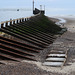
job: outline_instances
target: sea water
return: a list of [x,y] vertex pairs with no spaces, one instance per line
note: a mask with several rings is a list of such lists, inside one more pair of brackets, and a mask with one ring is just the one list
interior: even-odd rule
[[10,21],[8,20],[13,19],[11,20],[24,17],[28,17],[33,16],[32,11],[0,11],[0,22],[6,21]]

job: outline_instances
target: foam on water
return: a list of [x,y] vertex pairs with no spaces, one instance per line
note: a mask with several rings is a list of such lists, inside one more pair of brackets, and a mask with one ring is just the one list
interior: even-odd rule
[[57,25],[62,25],[67,22],[66,21],[66,20],[62,18],[56,18],[59,19],[59,22],[56,22]]

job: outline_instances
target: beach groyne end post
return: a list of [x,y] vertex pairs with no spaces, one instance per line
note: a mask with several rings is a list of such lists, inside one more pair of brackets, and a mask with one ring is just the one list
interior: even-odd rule
[[25,23],[25,19],[24,17],[24,21]]
[[24,22],[24,18],[22,18],[22,22]]
[[24,21],[25,23],[25,19],[24,17]]
[[12,25],[12,21],[10,21],[10,27]]
[[8,22],[6,22],[5,25],[6,28],[8,26]]
[[15,24],[15,20],[14,19],[13,24]]
[[2,23],[1,26],[2,29],[4,27],[4,23]]
[[17,19],[16,23],[17,25],[19,21]]
[[25,20],[26,22],[26,17]]
[[26,18],[26,21],[28,21],[28,18]]
[[22,23],[22,19],[21,17],[21,21]]
[[21,24],[21,20],[20,18],[20,22]]

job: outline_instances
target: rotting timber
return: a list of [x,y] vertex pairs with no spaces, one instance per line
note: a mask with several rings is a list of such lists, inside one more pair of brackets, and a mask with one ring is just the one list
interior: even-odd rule
[[[1,36],[0,37],[0,58],[15,60],[19,61],[27,59],[30,60],[34,60],[39,61],[37,60],[36,60],[35,56],[41,51],[45,48],[47,48],[51,43],[52,45],[53,41],[57,38],[53,35],[55,35],[63,29],[58,26],[53,22],[49,20],[46,16],[42,14],[39,14],[28,18],[22,18],[14,20],[8,21],[1,23],[1,26],[0,31],[12,36],[17,38],[17,40],[13,39],[9,39],[5,37]],[[22,39],[25,42],[21,42]],[[20,40],[20,41],[18,40],[19,38]],[[4,26],[5,24],[5,28]]]

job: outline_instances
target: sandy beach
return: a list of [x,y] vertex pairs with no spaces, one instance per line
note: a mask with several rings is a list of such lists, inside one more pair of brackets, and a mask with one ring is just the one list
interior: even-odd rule
[[[39,68],[48,72],[52,72],[51,73],[50,75],[75,75],[75,24],[74,26],[75,22],[75,19],[73,18],[68,17],[67,19],[67,17],[63,17],[64,20],[66,20],[65,24],[64,22],[64,27],[68,28],[67,29],[67,32],[66,32],[58,38],[56,40],[54,43],[59,43],[59,46],[54,46],[56,49],[56,47],[59,48],[63,47],[62,48],[67,50],[68,48],[68,55],[67,60],[65,64],[62,69],[59,67],[53,67],[47,66],[43,66],[41,62],[32,62],[32,63],[37,65]],[[22,61],[25,62],[27,61]],[[60,18],[62,18],[61,16]],[[30,61],[29,63],[31,63]],[[49,75],[48,73],[47,75]],[[44,74],[43,73],[43,75],[44,75]]]
[[65,19],[66,21],[66,23],[64,23],[64,27],[68,28],[67,29],[67,32],[66,32],[55,40],[54,43],[59,43],[59,45],[53,46],[55,45],[51,45],[49,48],[49,49],[54,48],[61,48],[67,50],[68,50],[68,55],[67,60],[65,64],[62,68],[60,67],[56,67],[44,66],[41,61],[36,62],[32,61],[28,61],[24,60],[20,63],[21,62],[17,62],[13,61],[15,62],[10,61],[12,62],[5,61],[6,65],[1,64],[0,67],[0,75],[75,75],[75,18],[65,17],[59,17]]

